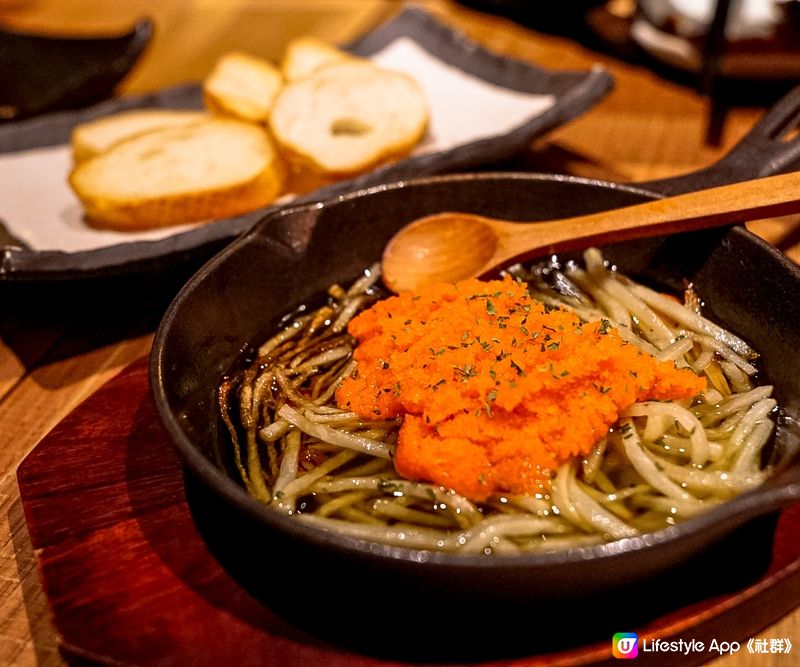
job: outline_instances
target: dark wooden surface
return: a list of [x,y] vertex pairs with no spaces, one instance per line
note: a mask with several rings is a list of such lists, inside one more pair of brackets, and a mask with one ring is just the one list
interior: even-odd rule
[[[19,466],[17,474],[24,512],[33,547],[37,550],[42,578],[62,650],[68,657],[111,665],[343,665],[395,665],[403,663],[374,655],[355,653],[297,627],[250,594],[216,561],[197,529],[186,497],[183,469],[157,417],[149,395],[146,359],[140,359],[123,370],[62,420]],[[686,607],[669,611],[636,631],[649,637],[741,640],[767,626],[800,602],[800,504],[783,512],[774,538],[769,567],[764,575],[733,593],[703,598]],[[572,646],[553,654],[517,656],[490,662],[495,665],[596,664],[610,660],[610,642],[584,645],[578,632]],[[309,599],[309,610],[322,603],[319,613],[332,613],[323,600]],[[265,573],[271,567],[265,554]]]

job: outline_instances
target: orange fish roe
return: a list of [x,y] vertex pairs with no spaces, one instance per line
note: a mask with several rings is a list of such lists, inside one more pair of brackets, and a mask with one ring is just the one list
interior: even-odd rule
[[677,370],[672,362],[661,362],[622,340],[607,320],[586,325],[569,312],[532,300],[525,285],[508,278],[494,281],[465,280],[454,285],[441,284],[382,300],[350,321],[349,332],[360,342],[355,352],[357,372],[337,389],[337,403],[365,418],[380,419],[403,416],[393,464],[402,477],[441,484],[478,502],[500,492],[528,494],[540,491],[554,469],[572,458],[586,455],[626,408],[640,400],[671,400],[691,398],[705,390],[705,381],[689,370]]

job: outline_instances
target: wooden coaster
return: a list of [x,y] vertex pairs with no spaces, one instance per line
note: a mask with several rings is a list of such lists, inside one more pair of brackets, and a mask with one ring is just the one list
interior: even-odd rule
[[[43,583],[64,655],[109,665],[272,665],[284,667],[312,665],[360,667],[404,664],[398,660],[361,652],[327,641],[289,621],[244,589],[217,561],[198,530],[187,499],[182,465],[159,421],[149,395],[147,360],[141,359],[123,371],[72,412],[30,453],[17,470],[20,492],[32,543],[38,554]],[[800,603],[800,503],[784,511],[778,521],[766,574],[734,592],[702,599],[679,609],[669,610],[635,630],[643,637],[741,640],[759,632]],[[481,665],[613,664],[610,640],[582,645],[586,641],[578,632],[571,647],[547,654],[490,658]],[[680,664],[696,664],[713,658],[713,653],[691,655]],[[444,642],[470,641],[471,624],[466,624],[463,637],[444,636]],[[665,657],[640,654],[639,662],[657,664]],[[364,609],[367,618],[374,610]]]

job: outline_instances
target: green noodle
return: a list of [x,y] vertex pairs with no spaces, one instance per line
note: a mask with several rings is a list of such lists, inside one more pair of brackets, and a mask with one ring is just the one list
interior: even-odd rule
[[597,249],[584,253],[584,268],[571,264],[558,271],[529,271],[518,265],[508,271],[528,283],[534,298],[575,312],[583,321],[611,320],[623,338],[646,352],[706,376],[709,390],[692,404],[648,401],[631,406],[585,459],[564,464],[554,475],[550,492],[531,496],[501,496],[479,505],[441,486],[399,478],[390,461],[400,422],[366,420],[337,407],[332,396],[340,380],[354,372],[352,353],[357,342],[346,332],[347,321],[382,296],[377,286],[380,266],[373,266],[347,290],[332,285],[326,305],[314,312],[291,320],[285,328],[259,347],[258,356],[247,368],[231,374],[221,385],[218,403],[231,438],[233,459],[247,491],[261,501],[321,529],[409,548],[470,553],[500,554],[559,549],[636,536],[685,520],[761,483],[769,472],[762,464],[763,452],[773,432],[776,406],[771,387],[756,385],[756,353],[741,339],[699,314],[696,295],[690,290],[683,305],[610,269]]

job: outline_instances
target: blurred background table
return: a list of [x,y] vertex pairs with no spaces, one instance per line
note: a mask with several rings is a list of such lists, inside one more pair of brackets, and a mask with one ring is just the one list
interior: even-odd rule
[[[0,628],[0,665],[63,664],[38,576],[36,556],[28,538],[15,476],[18,463],[74,407],[127,365],[148,353],[154,328],[171,294],[167,285],[164,294],[143,295],[136,304],[90,304],[50,303],[44,308],[24,295],[1,293],[3,312],[0,322]],[[537,141],[514,165],[536,171],[553,171],[632,183],[682,174],[711,164],[732,147],[759,118],[771,99],[736,99],[726,110],[726,117],[715,142],[708,142],[710,101],[687,82],[663,76],[650,67],[566,34],[523,25],[451,0],[421,0],[417,3],[492,50],[552,69],[585,69],[599,63],[611,72],[616,82],[614,91],[592,111]],[[276,59],[291,37],[308,32],[342,44],[398,11],[400,3],[387,0],[135,0],[123,3],[95,0],[0,0],[0,25],[22,30],[89,36],[128,29],[139,16],[152,16],[157,30],[150,48],[120,89],[121,94],[147,91],[204,77],[220,54],[235,48]],[[800,219],[786,218],[752,223],[753,230],[800,262]],[[800,610],[760,633],[760,637],[800,639]],[[792,656],[767,655],[756,658],[761,667],[794,662]],[[746,652],[718,661],[727,667],[754,663]]]

